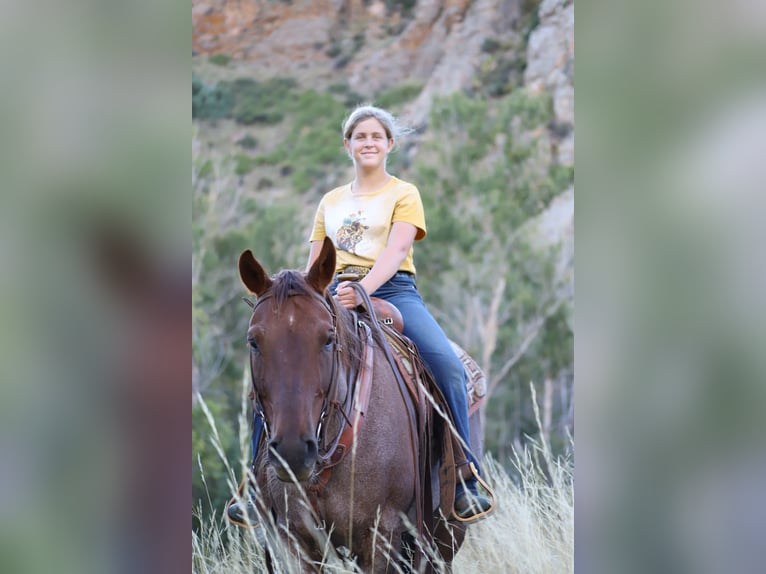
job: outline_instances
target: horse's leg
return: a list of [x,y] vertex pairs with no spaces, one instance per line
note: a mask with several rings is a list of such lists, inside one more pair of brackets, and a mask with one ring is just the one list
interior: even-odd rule
[[[320,568],[316,565],[321,562],[321,553],[317,553],[316,546],[310,543],[306,545],[306,540],[301,538],[295,532],[288,534],[284,527],[280,527],[275,547],[281,556],[280,562],[290,572],[298,571],[302,574],[313,574],[319,572]],[[271,559],[273,562],[276,557],[271,555]],[[267,551],[267,556],[271,553]]]
[[[360,554],[358,558],[359,566],[363,572],[369,572],[375,574],[391,574],[398,571],[395,565],[401,560],[401,536],[386,536],[383,532],[379,532],[366,538],[365,543],[367,550]],[[373,544],[375,547],[373,551]]]
[[274,562],[274,558],[270,549],[268,548],[264,548],[265,558],[265,564],[268,574],[274,574],[275,572]]
[[310,574],[320,574],[323,570],[322,566],[323,556],[322,552],[317,549],[313,544],[309,544],[309,547],[302,545],[299,550],[300,556],[296,557],[298,558],[301,573]]
[[402,560],[402,531],[401,520],[396,512],[392,510],[383,512],[375,530],[368,533],[360,546],[362,550],[359,554],[359,565],[364,572],[371,572],[375,574],[389,574],[397,571],[396,564]]

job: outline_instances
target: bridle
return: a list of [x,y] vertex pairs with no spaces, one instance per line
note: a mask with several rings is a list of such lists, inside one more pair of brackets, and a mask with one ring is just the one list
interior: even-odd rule
[[[346,378],[346,394],[342,405],[337,399],[329,400],[338,390],[339,356],[343,349],[338,341],[338,319],[334,300],[328,295],[326,299],[313,291],[291,290],[286,296],[309,296],[320,302],[331,316],[333,331],[333,360],[330,384],[326,393],[316,431],[317,444],[320,445],[315,469],[306,487],[316,523],[325,525],[319,507],[318,500],[329,481],[333,468],[340,463],[351,449],[367,412],[371,393],[374,364],[374,350],[373,329],[379,337],[383,337],[369,296],[359,282],[351,282],[352,286],[363,300],[363,307],[367,309],[369,324],[358,317],[354,311],[354,324],[363,347],[359,364],[351,366],[344,374]],[[413,442],[412,447],[417,460],[419,451],[416,415],[404,382],[395,361],[387,347],[382,347],[395,375],[404,403],[408,409],[411,428],[410,437]],[[321,450],[324,421],[328,417],[330,406],[338,412],[339,428],[329,447]],[[422,534],[423,528],[422,487],[417,481],[415,486],[416,510],[416,522],[419,538]],[[267,439],[270,435],[268,421],[256,395],[256,413],[263,421]],[[267,291],[254,303],[247,301],[254,313],[258,306],[274,295]],[[254,376],[251,362],[251,374],[255,391]],[[415,465],[420,468],[420,460]]]
[[[324,396],[319,418],[315,432],[315,437],[320,448],[324,441],[323,431],[326,427],[325,422],[332,410],[338,411],[341,422],[352,424],[347,413],[351,411],[353,399],[352,385],[347,383],[345,396],[341,402],[334,396],[338,391],[338,384],[340,355],[343,349],[338,337],[338,318],[334,304],[330,298],[326,298],[313,291],[293,289],[287,292],[286,297],[309,297],[320,303],[330,315],[333,333],[332,340],[332,363],[328,388]],[[267,417],[258,398],[255,383],[255,374],[253,370],[251,360],[251,382],[255,396],[254,405],[255,413],[263,422],[267,443],[271,438],[271,428]],[[327,463],[340,440],[343,428],[341,423],[339,432],[332,440],[330,446],[318,455],[320,465]],[[251,319],[260,305],[275,296],[270,290],[257,298],[255,303],[246,298],[242,298],[252,309]],[[254,351],[251,348],[251,358]]]

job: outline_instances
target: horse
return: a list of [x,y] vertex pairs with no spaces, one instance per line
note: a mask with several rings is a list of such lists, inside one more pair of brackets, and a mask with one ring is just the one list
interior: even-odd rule
[[[336,254],[332,241],[326,237],[320,253],[308,271],[283,270],[270,278],[249,249],[242,252],[238,263],[239,275],[246,288],[257,296],[247,330],[252,380],[258,413],[264,421],[265,448],[261,448],[254,468],[260,513],[274,520],[279,536],[289,549],[297,545],[301,569],[308,572],[319,571],[324,551],[318,528],[325,532],[334,548],[347,547],[363,572],[380,573],[393,571],[406,533],[404,517],[413,525],[419,517],[418,506],[427,494],[418,490],[418,445],[413,434],[412,412],[391,363],[387,359],[384,344],[355,313],[336,303],[327,291],[335,276]],[[462,544],[464,529],[457,527],[453,547]],[[370,384],[356,383],[366,376]]]

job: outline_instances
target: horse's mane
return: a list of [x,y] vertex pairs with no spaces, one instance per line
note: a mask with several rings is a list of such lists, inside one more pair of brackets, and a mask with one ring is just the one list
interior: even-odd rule
[[[336,322],[338,341],[341,349],[340,358],[347,370],[360,363],[362,346],[356,330],[354,314],[341,305],[330,294],[326,289],[323,298],[327,303],[336,318]],[[273,283],[270,289],[271,296],[274,300],[275,309],[279,309],[290,296],[300,296],[317,297],[317,292],[307,282],[303,273],[298,270],[282,270],[272,278]]]
[[276,274],[272,279],[273,282],[270,288],[270,294],[274,301],[275,308],[278,310],[290,296],[299,295],[312,296],[316,293],[308,284],[305,280],[302,273],[297,270],[283,270]]

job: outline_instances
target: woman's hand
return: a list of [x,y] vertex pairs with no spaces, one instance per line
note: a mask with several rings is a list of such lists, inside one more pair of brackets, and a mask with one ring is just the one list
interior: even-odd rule
[[341,304],[348,309],[353,309],[362,303],[361,299],[355,289],[351,286],[349,281],[345,281],[338,284],[336,291],[336,297],[340,304]]

